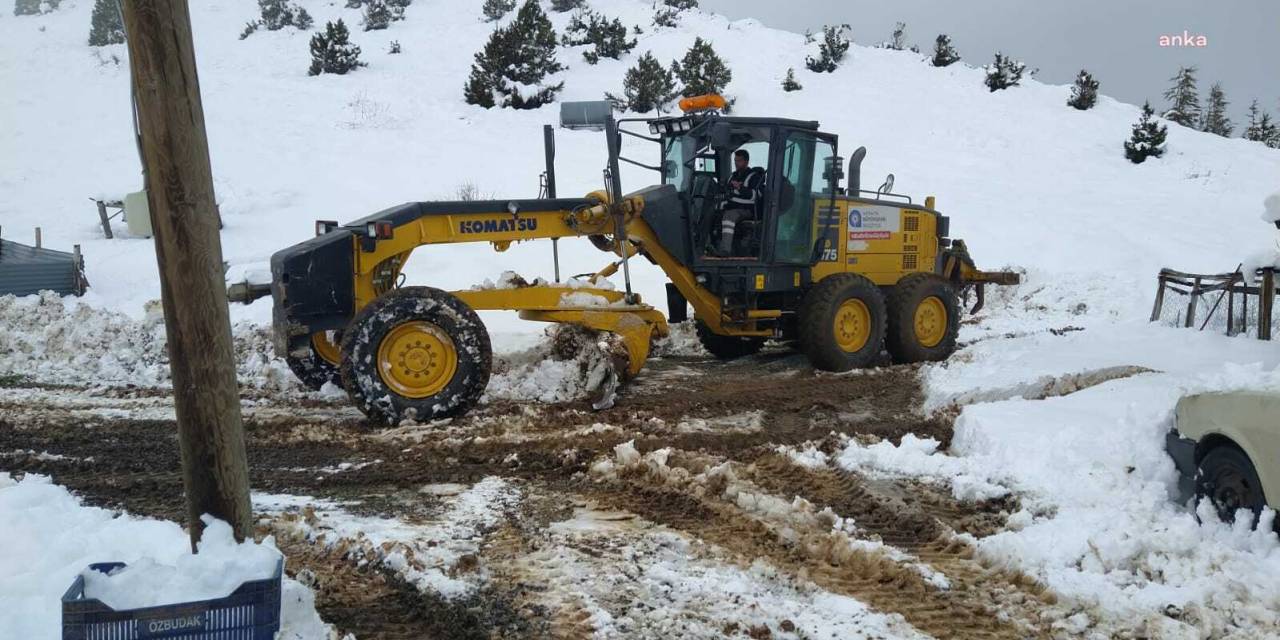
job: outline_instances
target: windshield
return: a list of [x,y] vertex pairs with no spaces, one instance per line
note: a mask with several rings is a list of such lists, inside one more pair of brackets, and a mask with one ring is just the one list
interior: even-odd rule
[[675,186],[678,191],[685,192],[690,190],[695,173],[708,173],[714,176],[716,172],[716,159],[708,154],[697,156],[701,149],[701,140],[690,136],[672,136],[664,138],[663,177],[663,183]]

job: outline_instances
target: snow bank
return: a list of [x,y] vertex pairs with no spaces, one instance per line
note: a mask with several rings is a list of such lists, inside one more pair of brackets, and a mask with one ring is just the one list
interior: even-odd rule
[[[0,374],[20,375],[35,381],[66,384],[166,386],[170,383],[165,329],[158,303],[150,305],[150,311],[141,319],[135,319],[123,313],[85,304],[73,298],[62,298],[46,292],[38,296],[0,296],[0,325],[5,326],[5,339],[0,342]],[[242,384],[257,388],[301,391],[301,387],[282,359],[275,358],[268,327],[242,322],[232,327],[238,378]]]
[[[969,403],[957,418],[950,456],[906,439],[900,447],[851,445],[838,457],[840,464],[949,480],[959,496],[975,487],[993,486],[1015,491],[1023,508],[1009,519],[1010,530],[973,542],[983,558],[1030,573],[1062,595],[1085,604],[1092,624],[1143,621],[1167,635],[1213,636],[1239,631],[1250,637],[1280,633],[1280,544],[1269,530],[1250,531],[1217,523],[1213,515],[1202,511],[1203,526],[1186,507],[1174,503],[1176,472],[1164,449],[1164,436],[1172,426],[1172,411],[1180,396],[1201,391],[1255,388],[1280,390],[1280,344],[1161,326],[1135,320],[1084,322],[1084,330],[1056,333],[1043,330],[1045,323],[997,308],[991,323],[1015,330],[1008,338],[992,338],[987,324],[963,327],[961,339],[972,343],[947,362],[928,366],[923,374],[930,407]],[[1129,366],[1145,367],[1154,371],[1061,388],[1064,395],[1033,400],[1019,398],[1044,380],[1083,380],[1082,374]]]
[[[94,572],[86,572],[87,587],[115,607],[135,607],[187,598],[200,598],[224,596],[246,579],[261,577],[262,569],[269,563],[268,575],[279,555],[271,542],[236,544],[226,524],[213,520],[203,537],[200,555],[191,555],[188,534],[174,522],[139,518],[81,504],[65,488],[52,484],[47,477],[29,474],[19,481],[0,471],[0,546],[0,627],[8,638],[57,638],[61,631],[60,598],[75,578],[93,562],[120,561],[130,565],[127,570],[110,577]],[[304,586],[288,578],[284,579],[281,639],[309,640],[336,637],[332,629],[321,621],[314,608],[312,593]],[[197,578],[193,584],[183,578]]]

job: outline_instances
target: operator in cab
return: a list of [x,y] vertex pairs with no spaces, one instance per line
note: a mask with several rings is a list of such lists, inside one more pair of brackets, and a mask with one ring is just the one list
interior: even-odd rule
[[737,149],[734,154],[734,171],[729,177],[726,190],[726,199],[722,206],[721,233],[717,252],[718,256],[732,256],[734,237],[737,223],[744,220],[753,220],[756,216],[758,200],[761,196],[765,180],[765,171],[759,167],[750,167],[750,153],[745,149]]

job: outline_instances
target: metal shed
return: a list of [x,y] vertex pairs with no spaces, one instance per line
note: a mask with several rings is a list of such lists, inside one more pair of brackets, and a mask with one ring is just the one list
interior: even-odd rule
[[32,294],[45,290],[50,290],[62,295],[82,295],[88,285],[83,270],[83,260],[78,250],[72,253],[31,246],[0,238],[0,295],[12,294],[20,296]]

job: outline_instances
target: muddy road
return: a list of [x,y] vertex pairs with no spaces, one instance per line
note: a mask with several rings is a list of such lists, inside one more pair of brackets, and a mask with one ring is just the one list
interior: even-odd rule
[[[842,469],[828,457],[851,438],[866,442],[912,434],[949,443],[950,419],[922,416],[917,368],[889,367],[840,375],[815,372],[791,351],[776,348],[730,364],[693,356],[654,359],[608,411],[592,411],[587,403],[488,402],[463,419],[373,431],[340,397],[246,393],[243,399],[254,500],[262,535],[271,534],[288,557],[288,572],[316,590],[317,608],[326,621],[361,638],[624,637],[896,637],[993,638],[1054,637],[1070,612],[1032,579],[978,562],[967,540],[999,532],[1016,499],[960,503],[946,484]],[[45,387],[12,381],[0,386],[0,470],[47,474],[91,503],[181,522],[183,511],[179,456],[170,400],[158,389]]]

